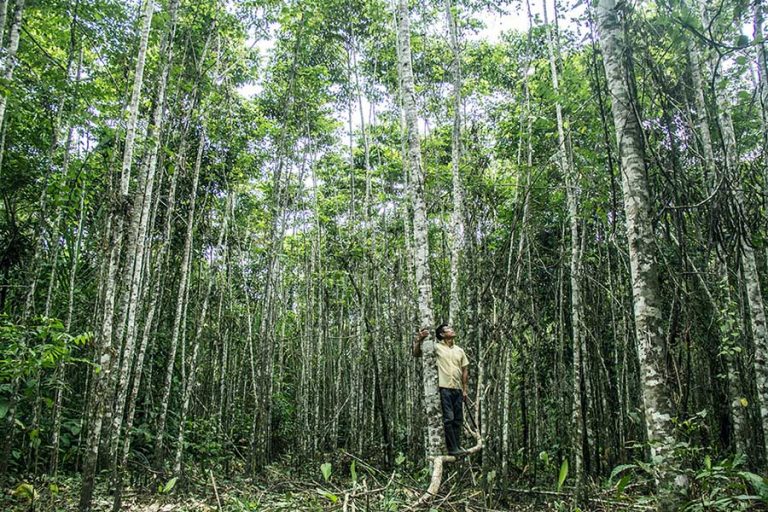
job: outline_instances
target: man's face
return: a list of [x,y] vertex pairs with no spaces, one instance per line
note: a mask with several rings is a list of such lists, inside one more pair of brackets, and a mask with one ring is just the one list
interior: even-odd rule
[[452,327],[448,326],[444,328],[443,327],[442,334],[443,340],[450,340],[454,339],[456,335]]

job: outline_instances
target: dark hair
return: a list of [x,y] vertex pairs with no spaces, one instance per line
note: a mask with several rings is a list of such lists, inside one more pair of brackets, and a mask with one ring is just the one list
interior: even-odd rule
[[450,325],[445,323],[438,326],[435,331],[436,338],[439,340],[443,340],[443,332],[445,328],[449,326]]

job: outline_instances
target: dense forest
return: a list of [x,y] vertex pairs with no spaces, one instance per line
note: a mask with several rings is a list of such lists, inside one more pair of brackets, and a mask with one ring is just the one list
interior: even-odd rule
[[[0,509],[23,511],[159,510],[768,510],[768,326],[766,322],[768,226],[768,64],[762,0],[283,0],[0,0]],[[451,324],[469,361],[462,455],[447,455],[438,386],[435,327]],[[418,358],[413,356],[414,335],[429,328]]]

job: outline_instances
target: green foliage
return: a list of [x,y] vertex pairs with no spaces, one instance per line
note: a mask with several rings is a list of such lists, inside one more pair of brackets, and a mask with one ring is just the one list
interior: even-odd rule
[[77,363],[84,363],[85,360],[74,357],[76,349],[84,346],[93,336],[89,333],[73,336],[66,332],[61,321],[51,318],[37,318],[28,324],[16,324],[11,322],[7,316],[0,316],[0,385],[14,382],[29,385],[30,381],[37,384],[38,372],[54,369],[60,364]]
[[339,501],[339,497],[335,494],[325,490],[319,489],[317,489],[318,494],[319,494],[327,499],[332,503],[334,504],[338,502]]
[[567,477],[569,468],[568,459],[564,459],[561,465],[558,476],[557,483],[557,489],[559,492],[563,485],[563,484]]
[[12,492],[13,496],[25,500],[29,502],[34,502],[38,497],[38,492],[34,486],[26,482],[21,482]]
[[173,477],[168,481],[164,484],[158,485],[158,494],[169,494],[173,489],[178,479],[177,477]]
[[325,462],[320,466],[321,472],[323,477],[326,482],[329,481],[332,471],[332,467],[331,463],[327,462]]
[[[29,448],[39,449],[49,433],[50,423],[35,422],[33,415],[35,400],[40,399],[47,409],[53,409],[56,390],[64,385],[61,381],[61,371],[72,366],[84,366],[91,363],[77,356],[93,336],[89,333],[74,335],[66,332],[61,321],[51,318],[35,318],[26,324],[14,323],[6,316],[0,316],[0,419],[5,419],[13,412],[13,428],[24,432]],[[80,419],[64,418],[61,428],[60,447],[65,450],[64,459],[68,458],[74,454],[73,440],[80,431]],[[13,450],[10,455],[12,464],[21,458],[21,451]]]
[[691,484],[691,493],[694,497],[685,505],[684,510],[692,512],[707,511],[729,511],[750,510],[759,504],[768,505],[768,481],[762,476],[740,469],[746,461],[746,457],[740,454],[722,460],[715,464],[709,455],[705,456],[699,470],[694,472]]

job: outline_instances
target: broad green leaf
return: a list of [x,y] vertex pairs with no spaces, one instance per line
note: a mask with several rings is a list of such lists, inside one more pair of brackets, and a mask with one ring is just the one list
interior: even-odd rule
[[631,480],[631,475],[629,474],[625,474],[619,481],[616,486],[617,496],[620,496],[623,492],[626,487]]
[[177,477],[173,477],[164,485],[163,489],[163,493],[166,494],[170,492],[174,487],[177,481]]
[[401,451],[396,458],[395,460],[395,464],[399,466],[400,465],[405,461],[405,456]]
[[557,490],[560,491],[566,478],[568,474],[568,459],[564,459],[561,465],[558,478]]
[[322,464],[320,468],[324,479],[326,481],[328,481],[331,475],[332,471],[332,467],[331,463],[327,462]]
[[609,482],[612,482],[615,477],[624,471],[629,469],[633,469],[637,468],[637,464],[625,464],[617,466],[612,470],[612,471],[609,478]]
[[29,483],[23,482],[16,487],[12,492],[15,497],[28,499],[29,500],[34,500],[37,496],[37,492],[35,488]]
[[765,478],[761,476],[751,472],[743,471],[739,471],[738,475],[750,484],[760,495],[764,500],[768,500],[768,483]]
[[326,491],[322,489],[317,489],[317,493],[331,501],[334,504],[338,502],[339,498],[338,496],[330,492]]
[[357,481],[356,465],[356,461],[354,459],[350,467],[351,480],[352,478],[353,483],[356,483]]

